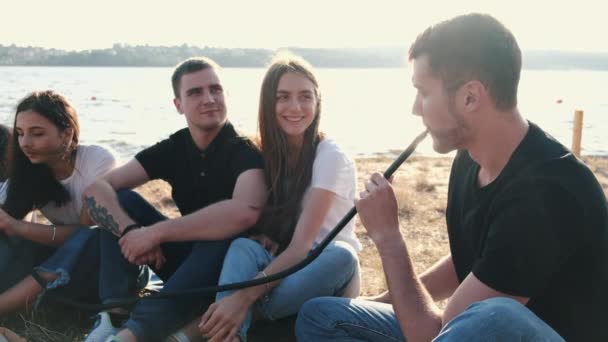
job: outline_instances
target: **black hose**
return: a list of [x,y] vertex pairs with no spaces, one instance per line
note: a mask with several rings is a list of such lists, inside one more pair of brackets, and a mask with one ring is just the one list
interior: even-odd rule
[[[189,295],[208,294],[251,287],[275,281],[286,277],[300,270],[315,260],[357,213],[356,207],[353,206],[350,210],[337,224],[333,229],[302,261],[291,267],[282,271],[264,277],[242,282],[199,288],[170,292],[159,293],[146,297],[146,299],[163,299]],[[112,303],[104,304],[97,304],[83,303],[63,297],[47,294],[47,298],[59,303],[75,307],[86,310],[98,311],[107,309],[132,305],[139,301],[140,297],[132,297],[113,300]],[[415,138],[412,142],[386,170],[383,175],[386,179],[390,178],[393,174],[401,165],[415,150],[417,146],[427,135],[426,130]]]

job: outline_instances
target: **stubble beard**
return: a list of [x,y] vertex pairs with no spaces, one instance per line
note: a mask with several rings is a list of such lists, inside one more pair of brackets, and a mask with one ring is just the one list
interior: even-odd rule
[[195,124],[195,125],[198,129],[206,133],[211,133],[219,130],[226,123],[227,119],[225,111],[220,110],[221,114],[217,114],[219,115],[217,122],[214,117],[212,122],[204,123],[206,122]]
[[430,131],[431,135],[433,138],[433,148],[437,153],[444,154],[448,153],[452,151],[462,149],[466,147],[467,136],[469,131],[468,127],[462,116],[454,109],[453,101],[449,101],[448,108],[448,115],[453,118],[456,126],[451,128],[439,131]]

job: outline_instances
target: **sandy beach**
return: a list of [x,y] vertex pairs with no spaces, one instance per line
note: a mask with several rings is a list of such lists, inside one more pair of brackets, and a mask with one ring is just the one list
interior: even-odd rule
[[[421,272],[449,252],[448,241],[445,223],[445,214],[448,180],[452,159],[447,157],[442,158],[413,156],[401,166],[395,174],[393,184],[398,198],[401,229],[402,234],[405,238],[417,272]],[[36,312],[19,313],[0,319],[0,325],[12,329],[30,341],[82,341],[92,323],[88,313],[55,307],[44,307]],[[387,288],[378,252],[357,218],[356,232],[364,247],[360,255],[362,283],[361,295],[372,295],[380,293]],[[170,197],[170,187],[162,181],[154,181],[135,189],[170,218],[179,215]],[[388,153],[366,158],[360,158],[356,160],[358,171],[358,184],[360,189],[371,173],[378,171],[382,172],[397,155]],[[585,162],[595,174],[607,194],[608,188],[608,157],[582,157]]]

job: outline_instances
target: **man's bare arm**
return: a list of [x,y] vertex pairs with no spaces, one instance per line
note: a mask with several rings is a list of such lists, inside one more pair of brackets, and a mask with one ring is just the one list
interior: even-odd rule
[[255,224],[266,201],[268,193],[264,178],[262,169],[252,169],[242,173],[238,178],[231,199],[218,202],[184,216],[174,219],[163,221],[147,228],[157,237],[159,243],[173,241],[216,240],[226,239],[240,233]]
[[425,271],[419,276],[420,280],[435,302],[450,298],[453,295],[459,284],[451,255],[446,255]]
[[116,191],[122,189],[129,189],[145,183],[150,179],[146,172],[138,161],[134,159],[126,164],[111,171],[103,177],[94,182],[83,194],[84,205],[88,210],[89,217],[101,228],[106,230],[119,237],[123,229],[128,225],[135,223],[121,207],[119,203]]
[[432,297],[416,274],[405,242],[400,235],[387,235],[377,236],[374,241],[380,254],[389,290],[392,304],[407,341],[430,341],[437,335],[442,326],[441,311],[435,304]]
[[[458,280],[455,271],[451,255],[446,255],[429,268],[419,277],[422,284],[429,293],[435,302],[449,298],[454,292],[458,286]],[[373,296],[360,298],[379,302],[391,304],[390,292],[387,290],[380,294]]]
[[525,306],[529,300],[527,297],[513,296],[496,290],[482,283],[473,273],[469,273],[460,286],[456,290],[454,294],[451,298],[443,314],[442,323],[444,325],[467,308],[471,304],[487,299],[497,297],[501,297],[510,298],[519,302]]

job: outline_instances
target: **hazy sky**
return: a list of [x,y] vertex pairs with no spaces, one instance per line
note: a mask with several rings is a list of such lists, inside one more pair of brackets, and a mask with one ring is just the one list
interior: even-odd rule
[[605,1],[581,0],[559,2],[555,0],[464,0],[455,1],[357,0],[239,0],[191,1],[167,0],[163,1],[119,0],[90,1],[86,0],[5,0],[0,3],[2,10],[0,22],[0,44],[27,45],[77,50],[109,47],[114,43],[162,45],[179,45],[184,43],[197,46],[274,48],[288,46],[311,47],[345,47],[408,46],[418,33],[430,24],[456,15],[474,11],[492,14],[510,28],[524,49],[554,49],[608,51],[608,28]]

